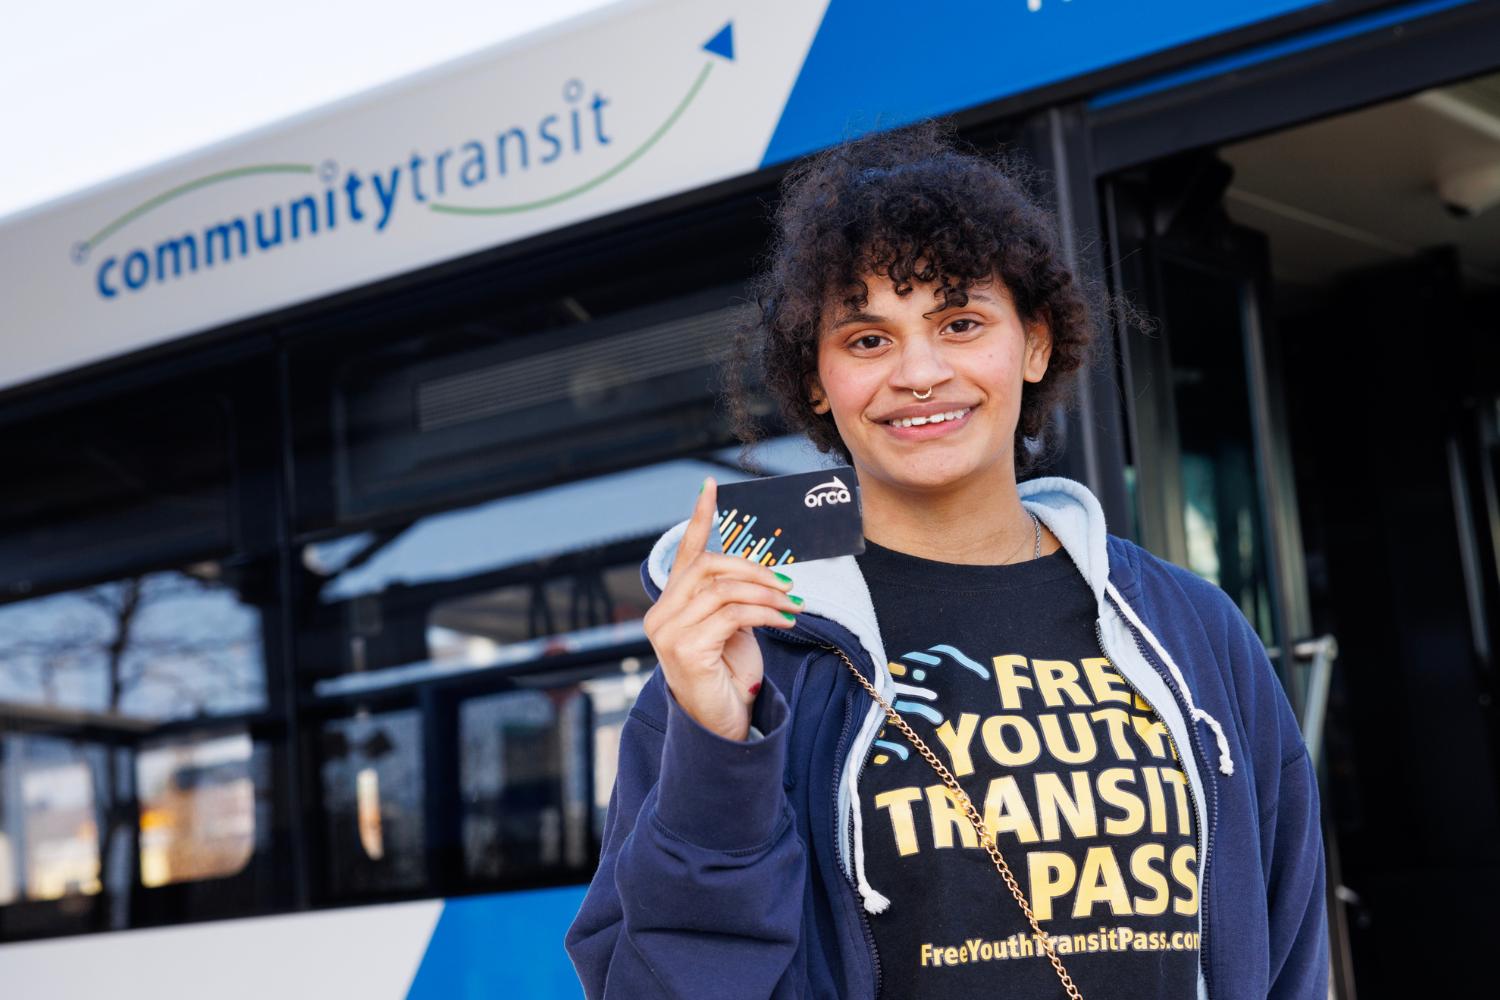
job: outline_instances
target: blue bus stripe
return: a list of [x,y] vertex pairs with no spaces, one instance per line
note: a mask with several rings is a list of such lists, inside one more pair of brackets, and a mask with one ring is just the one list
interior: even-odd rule
[[493,1000],[497,997],[523,997],[541,1000],[583,1000],[582,990],[563,945],[564,935],[582,903],[585,886],[570,887],[459,898],[446,901],[405,1000]]

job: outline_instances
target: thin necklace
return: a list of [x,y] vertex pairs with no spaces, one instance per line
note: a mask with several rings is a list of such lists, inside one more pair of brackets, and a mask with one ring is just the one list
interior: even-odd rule
[[1034,529],[1034,542],[1033,559],[1039,559],[1041,556],[1041,549],[1042,539],[1040,522],[1036,515],[1028,509],[1027,513],[1033,523]]
[[1039,520],[1034,513],[1027,509],[1027,514],[1031,518],[1034,528],[1034,542],[1033,559],[1038,559],[1041,555],[1041,528]]

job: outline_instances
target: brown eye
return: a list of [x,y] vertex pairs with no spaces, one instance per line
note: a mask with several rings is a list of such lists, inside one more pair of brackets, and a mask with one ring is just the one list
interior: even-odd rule
[[949,324],[949,328],[955,333],[962,333],[971,332],[972,328],[978,324],[976,320],[965,318],[961,318],[953,321]]
[[854,342],[854,346],[861,349],[872,350],[880,346],[882,339],[879,335],[869,334],[860,337]]

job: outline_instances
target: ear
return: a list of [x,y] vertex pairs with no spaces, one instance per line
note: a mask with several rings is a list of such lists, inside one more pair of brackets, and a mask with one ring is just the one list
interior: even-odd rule
[[815,414],[822,415],[830,412],[831,406],[817,376],[813,374],[807,378],[807,390],[809,401]]
[[1041,381],[1045,375],[1049,364],[1053,341],[1049,323],[1043,315],[1027,325],[1027,335],[1023,367],[1023,376],[1025,381],[1035,383]]

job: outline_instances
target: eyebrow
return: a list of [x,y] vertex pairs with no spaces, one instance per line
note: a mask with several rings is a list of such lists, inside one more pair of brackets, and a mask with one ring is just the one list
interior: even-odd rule
[[[864,324],[881,324],[887,322],[886,318],[868,312],[860,311],[845,315],[834,323],[831,329],[837,330],[849,325]],[[968,291],[967,296],[970,301],[981,301],[993,305],[998,305],[998,301],[989,294],[979,291]],[[947,306],[932,311],[938,313],[949,309],[964,308],[964,306]]]

